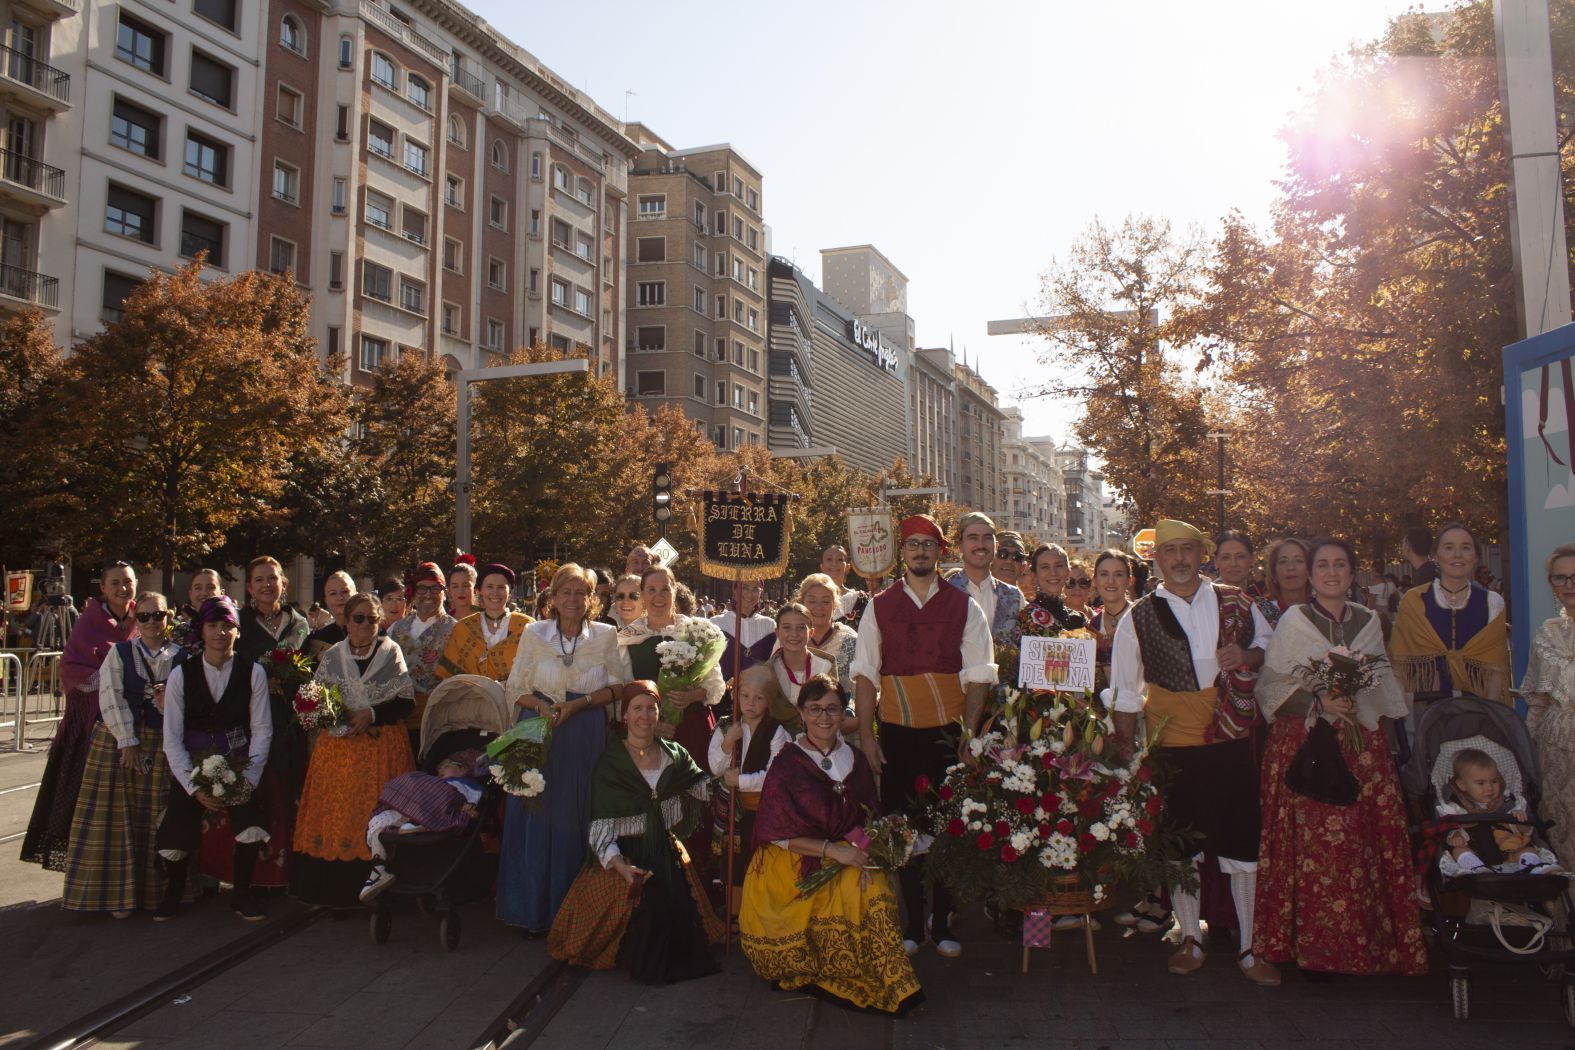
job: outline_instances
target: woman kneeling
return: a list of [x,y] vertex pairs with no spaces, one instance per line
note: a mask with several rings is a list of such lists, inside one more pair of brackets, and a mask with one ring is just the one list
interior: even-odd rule
[[[755,821],[754,838],[756,852],[745,879],[740,926],[742,947],[758,974],[787,990],[807,987],[845,1005],[901,1015],[922,1001],[922,993],[901,941],[895,900],[887,874],[867,870],[866,854],[844,838],[879,808],[873,771],[862,753],[842,742],[840,731],[847,700],[835,678],[819,674],[804,684],[796,700],[806,732],[780,752],[767,775]],[[796,884],[827,861],[845,866],[836,878],[805,896]]]
[[705,775],[681,745],[655,736],[660,698],[654,682],[637,680],[624,687],[623,700],[627,739],[613,741],[599,758],[592,778],[590,854],[559,908],[547,944],[553,958],[596,969],[626,968],[635,980],[655,984],[675,982],[719,972],[707,944],[722,944],[726,929],[714,913],[679,841],[694,831],[704,813],[707,794]]

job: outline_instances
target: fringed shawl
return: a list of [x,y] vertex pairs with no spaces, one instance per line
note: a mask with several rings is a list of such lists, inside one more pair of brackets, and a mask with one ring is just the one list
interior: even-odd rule
[[369,709],[396,697],[414,698],[414,685],[407,671],[402,649],[388,637],[381,637],[375,642],[366,674],[362,674],[350,652],[348,640],[337,643],[324,652],[314,676],[317,681],[338,686],[346,706],[353,710]]
[[[651,871],[656,879],[667,884],[672,867],[674,837],[685,838],[692,833],[704,813],[705,775],[685,749],[672,741],[657,738],[653,744],[666,752],[668,760],[652,790],[622,741],[614,738],[598,760],[592,779],[592,840],[608,830],[618,839],[620,851],[636,864]],[[594,853],[587,856],[587,864],[598,862]]]
[[117,643],[129,640],[136,636],[136,622],[132,612],[133,606],[128,606],[127,614],[119,621],[113,620],[103,599],[94,599],[87,603],[72,628],[60,660],[61,685],[68,693],[84,687],[100,669],[110,649]]
[[[819,838],[837,842],[866,821],[866,811],[878,811],[878,798],[874,776],[862,752],[854,748],[852,768],[840,790],[798,743],[784,747],[770,766],[755,819],[753,843],[757,849],[767,843],[799,837]],[[822,865],[819,857],[799,857],[801,875],[808,875]]]
[[[1254,693],[1265,718],[1272,720],[1279,708],[1299,690],[1313,691],[1311,685],[1299,668],[1326,656],[1333,645],[1313,619],[1314,614],[1305,606],[1297,605],[1282,614],[1266,655]],[[1357,696],[1356,715],[1361,724],[1370,730],[1378,729],[1379,717],[1400,718],[1407,714],[1406,701],[1391,667],[1382,664],[1376,668],[1373,685]],[[1367,614],[1367,620],[1347,647],[1351,652],[1382,659],[1385,655],[1379,616]],[[1348,604],[1347,615],[1357,615],[1360,607]]]
[[1443,661],[1455,689],[1487,698],[1495,678],[1503,686],[1509,685],[1509,657],[1506,615],[1503,610],[1458,649],[1448,649],[1428,618],[1423,596],[1431,585],[1411,589],[1403,596],[1395,622],[1390,649],[1390,656],[1395,672],[1404,688],[1412,693],[1441,691],[1439,660]]

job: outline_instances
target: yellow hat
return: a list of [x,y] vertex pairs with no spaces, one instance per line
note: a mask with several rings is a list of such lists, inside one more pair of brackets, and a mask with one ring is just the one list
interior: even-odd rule
[[1155,528],[1155,539],[1154,544],[1156,549],[1168,542],[1179,541],[1197,541],[1203,549],[1206,557],[1212,557],[1215,551],[1215,544],[1205,534],[1189,523],[1173,519],[1160,519]]

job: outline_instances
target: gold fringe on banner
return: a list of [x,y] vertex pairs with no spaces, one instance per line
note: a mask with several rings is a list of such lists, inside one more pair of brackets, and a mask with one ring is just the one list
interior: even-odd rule
[[[785,573],[789,558],[792,518],[789,500],[786,496],[768,493],[740,493],[707,491],[702,493],[698,526],[700,571],[706,576],[735,582],[776,579]],[[732,509],[737,507],[775,511],[773,524],[780,523],[780,543],[772,534],[759,532],[753,523],[735,519]],[[762,557],[731,557],[722,553],[722,544],[734,542],[733,534],[736,529],[747,530],[743,541],[761,548]]]

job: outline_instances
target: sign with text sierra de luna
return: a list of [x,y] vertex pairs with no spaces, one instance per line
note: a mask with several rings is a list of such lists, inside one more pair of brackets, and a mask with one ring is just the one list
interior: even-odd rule
[[705,575],[728,580],[760,580],[779,578],[785,571],[789,554],[791,511],[787,496],[774,494],[719,492],[702,492],[700,564]]

